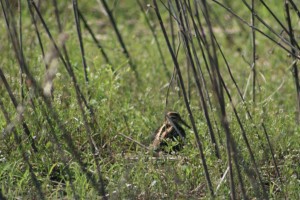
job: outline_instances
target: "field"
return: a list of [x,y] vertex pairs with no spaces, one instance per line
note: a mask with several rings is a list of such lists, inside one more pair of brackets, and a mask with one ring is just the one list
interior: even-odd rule
[[[126,1],[120,0],[74,1],[13,1],[1,0],[0,85],[0,199],[223,199],[300,199],[300,84],[298,68],[300,57],[300,3],[293,0],[281,1],[277,5],[271,1],[230,1],[226,0],[198,1],[182,0],[166,1],[146,0]],[[151,147],[155,132],[164,122],[169,111],[177,111],[190,127],[185,129],[186,136],[183,149],[177,152],[156,152]],[[168,148],[180,141],[167,141]]]

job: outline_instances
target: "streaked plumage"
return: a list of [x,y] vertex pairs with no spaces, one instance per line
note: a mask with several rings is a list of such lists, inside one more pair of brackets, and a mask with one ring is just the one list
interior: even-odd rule
[[[186,135],[184,130],[181,126],[180,124],[182,124],[187,127],[190,128],[177,112],[168,112],[165,117],[165,121],[162,126],[157,129],[155,133],[155,137],[153,142],[152,143],[152,148],[156,151],[163,151],[171,153],[169,152],[176,151],[174,152],[181,150],[185,142],[185,139]],[[173,142],[177,143],[172,147],[168,147],[172,140]],[[170,140],[169,142],[167,141]]]

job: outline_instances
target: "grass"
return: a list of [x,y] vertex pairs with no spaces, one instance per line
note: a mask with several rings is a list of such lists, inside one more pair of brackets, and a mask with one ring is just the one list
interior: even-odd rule
[[[81,112],[73,82],[62,62],[55,53],[45,30],[38,19],[38,25],[46,55],[53,56],[49,66],[56,72],[53,81],[53,97],[47,98],[51,103],[50,107],[36,88],[44,88],[47,72],[26,2],[22,4],[23,51],[30,73],[37,81],[37,87],[29,82],[23,86],[24,98],[21,94],[19,67],[3,16],[0,24],[1,34],[1,42],[0,67],[19,105],[18,110],[14,106],[2,81],[0,82],[1,102],[0,126],[2,131],[0,149],[0,190],[2,198],[13,199],[19,198],[30,199],[103,199],[101,191],[102,183],[108,199],[188,199],[211,198],[197,144],[193,130],[187,130],[187,142],[184,149],[176,155],[166,155],[153,159],[151,152],[122,136],[123,134],[147,146],[151,143],[151,136],[164,119],[164,111],[173,110],[178,111],[187,122],[189,118],[181,92],[175,80],[168,86],[170,80],[167,76],[152,34],[138,5],[134,2],[115,1],[109,3],[121,34],[139,75],[138,81],[124,54],[107,16],[103,13],[103,7],[95,0],[84,4],[79,2],[79,8],[103,46],[110,60],[110,64],[106,63],[98,48],[81,22],[83,41],[88,69],[89,82],[86,84],[78,38],[76,30],[72,4],[65,2],[58,2],[64,33],[67,38],[65,43],[79,88],[94,112],[93,116],[83,104],[83,113]],[[228,73],[219,50],[217,55],[224,81],[229,90],[255,156],[269,198],[278,199],[282,198],[299,199],[300,171],[299,162],[300,158],[299,127],[296,122],[297,104],[294,80],[291,71],[292,59],[286,52],[264,36],[257,33],[257,57],[256,64],[257,74],[256,103],[252,101],[252,80],[250,67],[252,52],[250,28],[244,25],[226,11],[212,2],[208,4],[215,14],[211,14],[215,36],[221,46],[235,79],[245,98],[245,103],[242,102]],[[214,191],[217,199],[229,198],[231,193],[229,174],[221,181],[228,165],[225,132],[220,122],[218,101],[215,97],[214,89],[209,81],[207,87],[213,105],[209,113],[210,119],[217,121],[213,126],[221,154],[221,159],[216,158],[203,109],[199,104],[199,98],[195,82],[188,70],[188,63],[182,42],[178,52],[178,58],[185,84],[190,84],[189,90],[190,94],[189,102],[202,145]],[[237,145],[238,161],[248,198],[260,198],[261,193],[248,150],[241,134],[241,130],[228,98],[226,96],[226,110],[231,133]],[[174,66],[151,3],[147,13],[151,23],[154,27],[169,71],[174,72]],[[41,2],[40,10],[56,43],[62,43],[53,12],[53,4]],[[260,3],[256,8],[257,13],[279,33],[281,28]],[[251,14],[240,1],[228,4],[237,15],[248,20]],[[281,177],[282,184],[277,176],[270,150],[261,125],[264,121]],[[24,132],[22,122],[26,122],[39,152],[33,152],[29,137]],[[269,5],[284,23],[284,7]],[[237,199],[242,197],[235,165],[234,172]],[[160,3],[160,10],[169,33],[168,13]],[[293,12],[293,26],[296,37],[299,37],[298,19]],[[273,38],[271,31],[258,23],[257,27]],[[253,121],[247,116],[246,108],[250,109]],[[176,45],[180,44],[176,26]],[[15,7],[15,17],[19,17]],[[5,118],[6,112],[10,122]],[[209,80],[206,71],[205,78]],[[28,78],[24,72],[23,77]]]

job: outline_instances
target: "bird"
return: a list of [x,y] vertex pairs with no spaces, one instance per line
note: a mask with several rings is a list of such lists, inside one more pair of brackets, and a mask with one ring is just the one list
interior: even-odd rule
[[[150,145],[153,150],[157,152],[162,151],[168,153],[177,152],[181,150],[182,149],[185,142],[186,133],[185,132],[181,125],[183,125],[189,128],[191,127],[183,120],[178,112],[170,111],[165,116],[165,120],[163,124],[155,131],[155,137],[151,145]],[[175,145],[169,146],[172,142]]]

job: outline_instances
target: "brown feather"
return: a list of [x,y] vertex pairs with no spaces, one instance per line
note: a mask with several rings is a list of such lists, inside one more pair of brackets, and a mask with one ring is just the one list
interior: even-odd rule
[[178,141],[179,143],[178,144],[173,146],[172,149],[173,151],[177,151],[181,149],[184,143],[185,136],[185,132],[183,128],[178,124],[181,123],[186,126],[189,127],[186,123],[186,122],[181,119],[180,115],[176,112],[168,112],[166,116],[165,122],[164,122],[162,126],[157,129],[155,133],[155,137],[151,145],[154,150],[157,151],[161,150],[165,151],[164,147],[168,146],[167,142],[164,140],[169,139],[173,141]]

